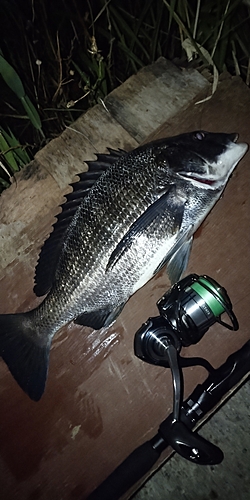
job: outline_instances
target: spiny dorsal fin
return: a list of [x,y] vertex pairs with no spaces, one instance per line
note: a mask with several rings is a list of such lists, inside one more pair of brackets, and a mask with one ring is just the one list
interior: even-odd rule
[[53,226],[53,230],[44,244],[41,250],[35,272],[35,282],[34,291],[37,296],[41,296],[48,293],[52,285],[65,233],[75,214],[78,208],[92,187],[104,172],[122,156],[127,153],[123,150],[115,150],[108,148],[109,154],[97,154],[97,160],[86,162],[89,168],[89,170],[78,175],[80,179],[78,182],[71,184],[73,191],[66,196],[66,201],[62,206],[62,212],[57,217],[57,221]]

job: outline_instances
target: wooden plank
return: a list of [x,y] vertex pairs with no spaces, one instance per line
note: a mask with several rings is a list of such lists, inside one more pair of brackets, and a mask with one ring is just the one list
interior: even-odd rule
[[155,63],[142,69],[138,74],[132,76],[120,87],[109,94],[105,99],[105,104],[112,115],[138,142],[144,141],[148,135],[154,131],[156,127],[167,121],[183,109],[196,97],[201,92],[208,91],[209,86],[207,80],[200,74],[192,69],[182,70],[178,68],[162,57]]
[[36,159],[50,174],[56,181],[62,190],[72,181],[76,174],[87,169],[86,165],[83,164],[85,160],[95,159],[95,154],[107,151],[107,147],[120,148],[127,150],[131,149],[137,146],[138,142],[121,126],[102,105],[98,104],[92,108],[69,127],[57,138],[53,140],[44,148],[36,154]]
[[[54,340],[51,355],[49,378],[45,394],[39,403],[29,401],[12,378],[4,363],[0,363],[0,395],[1,407],[5,409],[0,414],[0,468],[2,480],[2,493],[4,500],[26,500],[31,498],[64,500],[85,498],[133,449],[156,433],[159,424],[172,409],[172,387],[170,373],[161,368],[147,365],[135,357],[133,351],[134,333],[147,318],[157,314],[156,301],[168,288],[166,273],[162,272],[131,298],[116,323],[107,331],[96,332],[73,325],[63,328]],[[205,222],[201,233],[195,241],[188,272],[207,273],[216,279],[227,288],[240,322],[240,329],[238,333],[229,332],[218,325],[214,326],[199,344],[184,350],[184,355],[206,356],[215,366],[219,366],[231,352],[238,348],[248,339],[249,311],[248,305],[249,285],[248,270],[249,256],[249,245],[246,240],[249,227],[249,154],[240,163],[223,196]],[[157,133],[171,135],[196,128],[240,132],[240,139],[250,143],[249,130],[249,91],[238,79],[231,79],[223,81],[213,99],[200,107],[192,106],[167,123],[166,128]],[[21,262],[13,262],[2,272],[0,284],[1,312],[33,307],[35,303],[31,290],[33,272],[27,267],[30,255],[28,245],[26,258]],[[185,370],[185,395],[207,376],[204,369],[195,368]],[[17,291],[13,281],[22,277],[23,289]],[[50,160],[50,155],[46,151],[47,165]],[[51,161],[56,167],[56,154]]]
[[[101,105],[97,105],[79,118],[72,126],[67,128],[60,136],[52,141],[36,154],[35,161],[18,173],[10,189],[0,197],[0,232],[1,250],[0,273],[12,262],[21,263],[25,260],[25,274],[30,273],[35,264],[37,258],[38,250],[49,233],[53,222],[53,217],[58,211],[57,207],[63,200],[63,194],[69,191],[68,185],[72,182],[76,174],[88,169],[84,161],[95,158],[95,153],[105,152],[107,147],[120,148],[128,150],[138,146],[138,135],[137,130],[126,126],[130,122],[137,123],[137,127],[144,138],[153,130],[193,97],[197,95],[200,90],[208,87],[208,81],[192,69],[183,73],[161,57],[158,62],[140,71],[127,82],[110,94],[111,101],[107,101],[107,105],[112,108],[110,112]],[[178,94],[171,105],[165,106],[166,98],[170,97],[171,91],[176,90],[174,86],[174,78],[177,74],[179,79],[176,88],[185,89],[184,99]],[[123,110],[118,117],[116,112],[112,112],[113,106],[117,110],[118,101],[122,101]],[[35,251],[34,255],[24,257],[30,247]],[[153,91],[154,85],[157,92],[157,102],[155,102]],[[8,203],[14,197],[15,203]],[[132,111],[130,102],[133,98]],[[23,279],[19,278],[22,286]],[[131,129],[128,133],[126,127]],[[150,126],[146,123],[150,120]],[[187,93],[186,87],[190,88]],[[145,122],[145,111],[147,119]]]
[[[33,270],[38,251],[51,230],[51,226],[55,221],[52,217],[61,210],[57,208],[63,201],[63,194],[71,190],[68,185],[73,181],[76,174],[88,169],[83,160],[95,159],[95,152],[104,152],[107,147],[130,149],[137,146],[137,142],[109,115],[101,105],[97,105],[76,121],[71,129],[67,129],[61,136],[53,140],[37,154],[34,161],[20,172],[17,175],[11,187],[0,196],[0,234],[1,248],[0,273],[12,262],[32,261]],[[26,255],[34,250],[35,254]]]

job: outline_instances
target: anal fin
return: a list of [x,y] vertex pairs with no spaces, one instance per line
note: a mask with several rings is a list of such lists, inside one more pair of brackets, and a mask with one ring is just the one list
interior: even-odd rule
[[97,330],[101,329],[101,328],[110,326],[115,320],[122,310],[126,302],[124,302],[113,309],[107,308],[100,309],[83,313],[78,316],[74,321],[75,323],[83,326],[87,326]]

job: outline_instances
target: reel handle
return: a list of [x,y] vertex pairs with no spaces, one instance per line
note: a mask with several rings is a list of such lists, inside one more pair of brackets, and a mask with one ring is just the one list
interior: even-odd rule
[[[198,465],[216,465],[222,462],[224,455],[220,448],[219,448],[201,436],[196,432],[192,432],[184,423],[179,420],[172,423],[168,429],[164,429],[164,435],[166,432],[166,438],[170,446],[180,455],[184,458]],[[160,434],[164,427],[164,422],[160,427]]]
[[[225,363],[213,371],[203,383],[198,385],[183,404],[181,411],[181,421],[185,422],[185,427],[191,431],[196,425],[207,414],[228,394],[230,394],[232,388],[238,386],[240,382],[248,376],[250,372],[250,339],[242,348],[229,356]],[[143,477],[156,462],[163,450],[168,447],[170,434],[169,430],[173,421],[173,414],[167,417],[161,424],[158,433],[151,439],[132,452],[103,483],[98,486],[96,490],[88,497],[88,500],[117,500],[140,479]],[[162,439],[166,429],[168,431],[167,440]]]
[[194,463],[201,465],[214,465],[222,462],[224,455],[220,449],[202,437],[198,433],[194,433],[181,421],[180,414],[183,398],[183,377],[180,360],[179,353],[181,345],[174,329],[164,322],[161,316],[153,318],[149,318],[147,322],[136,332],[134,342],[135,354],[141,359],[150,363],[160,365],[171,369],[173,388],[173,412],[171,421],[164,421],[161,425],[159,431],[159,435],[179,454],[184,458]]

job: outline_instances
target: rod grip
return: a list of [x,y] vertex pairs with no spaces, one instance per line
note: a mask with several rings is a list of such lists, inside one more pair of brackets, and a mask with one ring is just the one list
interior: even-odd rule
[[111,474],[99,487],[92,492],[88,498],[88,500],[117,500],[131,487],[148,472],[158,459],[160,455],[160,452],[153,448],[151,442],[147,441],[133,451]]

